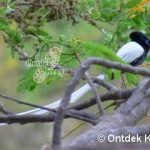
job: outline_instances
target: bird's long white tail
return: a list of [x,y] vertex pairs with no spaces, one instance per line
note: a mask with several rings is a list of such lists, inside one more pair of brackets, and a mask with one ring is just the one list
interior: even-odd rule
[[[70,103],[74,103],[76,102],[83,96],[91,90],[91,86],[90,88],[89,84],[86,84],[74,92],[72,93]],[[34,114],[43,114],[47,112],[47,110],[43,110],[39,108],[35,109],[34,109],[27,111],[16,114],[19,115]],[[54,109],[52,108],[57,108],[59,105],[61,101],[61,99],[58,100],[48,105],[46,105],[43,107]],[[100,79],[103,80],[105,79],[105,75],[100,75],[96,77]],[[6,124],[0,124],[0,126],[4,125],[8,125]],[[98,85],[99,84],[95,84],[97,88]]]
[[[76,102],[83,96],[91,90],[91,86],[90,88],[89,84],[86,84],[74,92],[72,93],[70,103],[74,103]],[[43,114],[47,112],[47,110],[43,110],[39,108],[38,108],[36,109],[35,109],[19,113],[16,115],[22,115],[29,114],[33,113],[31,114]],[[52,103],[45,106],[43,106],[49,108],[53,109],[58,107],[61,101],[61,99],[58,100]],[[104,75],[100,75],[96,77],[100,79],[103,80],[104,80],[105,76]],[[98,84],[94,84],[97,86],[98,86]]]

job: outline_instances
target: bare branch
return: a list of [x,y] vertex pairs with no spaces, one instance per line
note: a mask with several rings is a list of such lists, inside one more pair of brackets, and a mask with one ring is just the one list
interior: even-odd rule
[[20,58],[20,60],[28,60],[29,59],[28,54],[23,51],[20,47],[16,46],[15,45],[15,49],[18,54],[19,54]]
[[27,61],[28,59],[32,59],[38,54],[38,50],[37,52],[36,50],[32,56],[28,56],[28,55],[23,49],[18,46],[15,46],[15,50],[19,55],[19,59],[22,61]]
[[98,107],[99,110],[101,115],[105,114],[104,113],[104,110],[102,105],[102,101],[101,100],[100,95],[97,90],[94,84],[90,75],[86,72],[85,75],[89,84],[91,87],[95,96],[95,97]]
[[3,104],[0,104],[0,112],[4,114],[13,114],[13,113],[9,111],[5,108],[1,105]]
[[120,70],[124,72],[127,72],[135,74],[139,74],[143,76],[150,76],[150,72],[149,70],[145,68],[137,67],[134,66],[134,67],[127,65],[116,62],[114,62],[110,61],[95,57],[90,57],[92,58],[89,58],[83,62],[82,66],[83,64],[83,68],[84,67],[88,69],[89,66],[93,64],[96,65],[100,65],[108,68],[112,68]]
[[[135,90],[135,88],[133,89],[126,89],[114,91],[111,91],[104,94],[101,94],[101,99],[102,101],[115,100],[117,101],[121,99],[128,99]],[[85,109],[90,107],[96,104],[96,101],[94,96],[93,98],[92,98],[89,100],[82,100],[84,101],[79,104],[73,105],[75,106],[69,107],[71,108],[79,110]]]
[[[87,148],[94,147],[99,145],[99,143],[97,139],[97,136],[100,134],[105,134],[103,135],[107,137],[108,133],[110,133],[111,135],[112,131],[114,135],[118,135],[122,134],[126,135],[127,130],[124,131],[120,129],[121,130],[116,130],[121,127],[127,129],[128,129],[129,133],[131,130],[132,129],[127,127],[132,126],[133,126],[142,118],[146,115],[150,106],[150,93],[149,95],[150,87],[150,79],[145,79],[140,83],[138,87],[132,94],[129,99],[118,108],[112,115],[108,116],[105,115],[101,116],[100,121],[99,123],[90,130],[83,134],[73,141],[70,145],[79,149],[84,147],[85,149]],[[139,132],[140,134],[145,133],[149,133],[149,125],[147,128],[143,127]],[[134,131],[140,129],[140,128],[135,127],[137,128],[133,129],[133,134],[135,133]]]
[[[83,112],[75,110],[68,110],[66,113],[67,116],[80,120],[81,120],[94,124],[96,124],[95,120],[97,119],[95,115],[94,117],[94,114],[89,113],[85,112]],[[45,110],[56,113],[57,111],[58,110],[48,108],[46,107],[41,106],[33,104],[19,100],[15,98],[10,97],[5,95],[0,94],[0,97],[4,98],[4,99],[16,102],[19,104],[27,105],[28,106],[39,108]],[[4,108],[0,110],[3,111],[4,114]],[[5,113],[6,115],[6,111],[5,109]]]
[[89,58],[83,62],[79,68],[77,69],[75,74],[71,81],[69,83],[67,87],[66,91],[58,109],[58,110],[55,121],[54,125],[53,134],[53,145],[60,145],[61,143],[61,128],[64,116],[65,109],[66,109],[69,103],[71,95],[75,88],[78,83],[82,77],[82,75],[87,71],[85,70],[89,69],[90,65],[95,64],[95,65],[98,64],[109,68],[113,68],[118,69],[125,72],[131,72],[129,73],[139,74],[145,76],[150,76],[150,71],[148,69],[144,69],[139,67],[134,67],[126,65],[121,64],[117,62],[113,62],[98,58],[94,57],[93,58]]
[[93,78],[94,83],[97,83],[105,87],[106,89],[112,91],[110,90],[115,91],[119,89],[112,84],[104,80],[102,80],[98,78]]
[[[21,115],[11,114],[11,113],[4,115],[0,115],[0,123],[6,123],[11,124],[16,123],[23,124],[39,122],[43,123],[46,122],[53,122],[55,117],[55,112],[49,112],[49,113],[42,115],[36,115],[38,114],[34,115],[35,114]],[[91,113],[81,111],[71,110],[67,110],[65,114],[65,118],[73,118],[79,120],[85,121],[94,125],[97,123],[97,118],[98,120],[97,116]]]
[[20,100],[19,100],[15,98],[10,97],[2,94],[0,94],[0,98],[1,97],[6,100],[13,101],[19,104],[23,104],[24,105],[33,107],[38,108],[49,111],[53,111],[54,110],[43,106],[41,106],[27,102]]

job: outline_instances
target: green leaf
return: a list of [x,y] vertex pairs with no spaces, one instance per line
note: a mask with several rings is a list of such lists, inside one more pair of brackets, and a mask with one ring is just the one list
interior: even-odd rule
[[26,30],[27,33],[35,35],[37,30],[36,29],[34,26],[28,26]]
[[150,62],[150,57],[148,56],[145,61],[148,62]]
[[0,14],[4,14],[7,8],[5,7],[0,7]]
[[88,56],[94,56],[109,60],[114,61],[120,62],[125,64],[125,62],[121,59],[110,49],[105,46],[105,45],[92,42],[85,42],[80,46],[82,46],[86,54],[87,52]]
[[121,70],[120,72],[120,70],[112,69],[106,68],[108,69],[104,69],[104,71],[107,75],[107,79],[109,80],[116,79],[120,79]]
[[0,30],[6,30],[8,28],[8,24],[6,20],[0,18]]
[[15,29],[8,28],[6,31],[7,35],[8,33],[9,39],[10,40],[12,44],[16,44],[21,43],[21,42],[23,39],[23,34],[17,30]]
[[40,28],[37,28],[37,31],[36,31],[38,35],[45,36],[51,38],[52,38],[49,34],[49,32],[48,34],[45,30],[44,32],[44,29]]
[[37,85],[33,80],[33,76],[37,68],[32,68],[34,67],[27,69],[22,78],[19,82],[19,84],[17,88],[17,91],[22,93],[26,91],[33,91]]
[[[87,55],[87,57],[95,56],[98,57],[108,60],[119,62],[125,64],[127,63],[125,62],[118,57],[113,51],[105,46],[105,45],[92,42],[84,42],[82,45],[82,46],[84,49],[84,50]],[[101,67],[102,71],[107,74],[108,79],[112,79],[112,74],[113,74],[115,79],[119,79],[120,77],[120,72],[119,70],[111,69],[103,67]]]
[[133,74],[129,73],[125,73],[125,76],[128,82],[129,86],[133,85],[137,85],[140,80],[140,76]]

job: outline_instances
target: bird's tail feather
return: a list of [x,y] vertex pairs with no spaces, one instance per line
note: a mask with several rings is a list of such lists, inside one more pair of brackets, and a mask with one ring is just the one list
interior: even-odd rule
[[[70,101],[70,103],[75,103],[76,102],[87,93],[91,90],[91,86],[90,88],[89,84],[86,84],[79,89],[72,93]],[[56,101],[55,102],[45,106],[45,107],[53,109],[51,108],[57,108],[59,105],[61,101],[61,99],[60,99]],[[37,115],[46,113],[48,111],[46,110],[39,109],[37,112],[37,109],[34,113],[33,111],[33,114],[37,114]],[[104,80],[105,76],[104,75],[101,75],[97,76],[97,78]],[[98,84],[94,84],[97,86],[98,86]]]
[[[79,89],[72,93],[70,103],[74,103],[76,102],[83,96],[91,90],[91,87],[87,84],[86,84]],[[35,108],[37,109],[34,109],[27,111],[19,113],[16,115],[20,115],[33,114],[43,114],[47,112],[47,110],[43,110],[39,108]],[[45,107],[53,109],[53,108],[57,108],[59,105],[61,101],[61,99],[58,100],[48,105],[44,106]],[[100,75],[96,77],[100,79],[103,80],[105,79],[105,75]],[[0,126],[5,125],[7,124],[0,124]],[[98,86],[98,84],[94,84],[97,86]]]

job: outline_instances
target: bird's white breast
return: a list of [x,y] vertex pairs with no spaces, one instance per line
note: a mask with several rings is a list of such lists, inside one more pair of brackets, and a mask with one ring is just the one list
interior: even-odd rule
[[135,42],[130,42],[128,43],[123,46],[118,50],[117,55],[118,56],[123,60],[129,63],[133,62],[133,61],[141,56],[142,56],[142,55],[144,52],[144,50],[142,46]]

